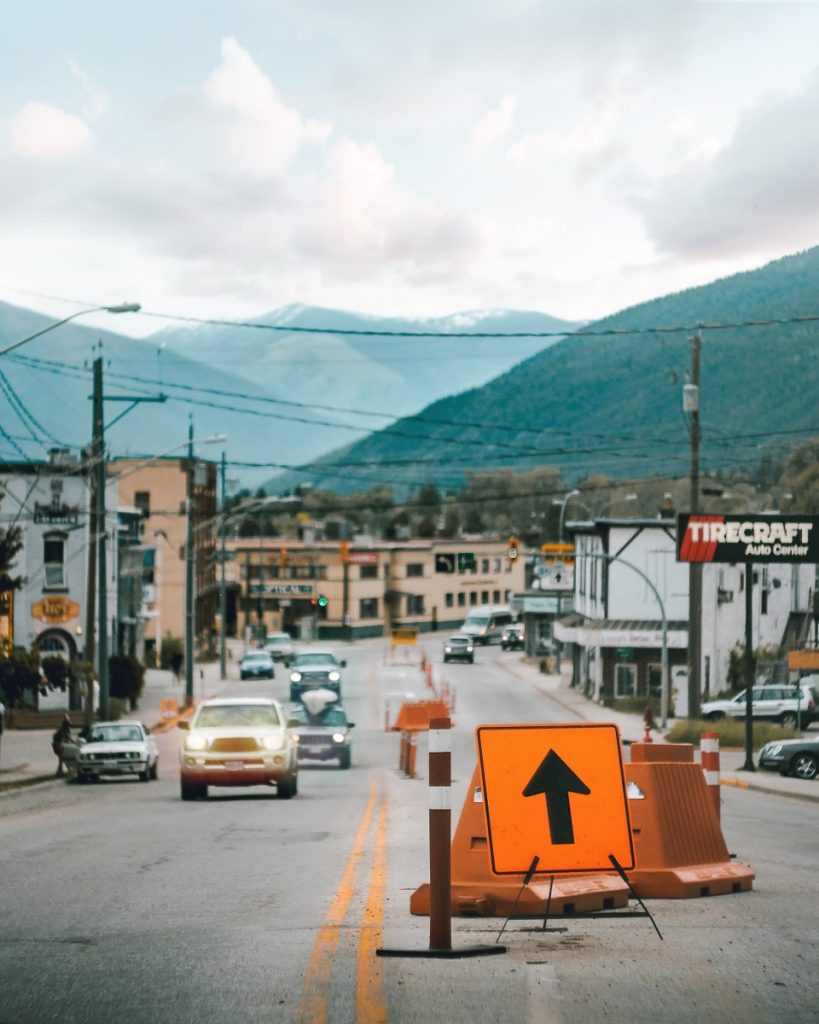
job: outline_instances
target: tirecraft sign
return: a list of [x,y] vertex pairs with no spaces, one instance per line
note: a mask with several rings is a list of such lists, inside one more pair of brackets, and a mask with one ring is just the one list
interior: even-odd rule
[[78,617],[80,613],[80,605],[64,596],[59,595],[45,596],[42,600],[31,605],[31,613],[34,618],[49,624],[62,624]]
[[803,515],[731,515],[679,514],[678,519],[677,542],[677,561],[697,562],[739,563],[752,561],[767,562],[819,562],[819,517]]

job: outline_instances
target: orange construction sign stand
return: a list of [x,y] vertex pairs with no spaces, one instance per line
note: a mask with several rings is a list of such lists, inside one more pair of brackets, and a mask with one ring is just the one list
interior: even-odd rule
[[[476,764],[451,846],[451,913],[457,916],[507,917],[511,914],[516,918],[552,916],[620,908],[628,905],[629,889],[616,874],[568,874],[531,882],[521,888],[525,874],[498,877],[491,872],[488,837],[482,797],[480,768]],[[410,913],[424,917],[430,913],[430,884],[424,883],[410,897]]]
[[635,869],[626,873],[635,893],[642,898],[690,898],[750,891],[755,875],[751,868],[730,859],[712,797],[702,769],[693,759],[693,745],[656,743],[636,743],[631,745],[631,762],[623,765],[629,790],[629,809],[634,841]]
[[438,700],[405,702],[401,707],[395,721],[390,727],[392,731],[412,732],[429,730],[429,721],[434,718],[444,718],[449,716],[449,709],[444,701]]

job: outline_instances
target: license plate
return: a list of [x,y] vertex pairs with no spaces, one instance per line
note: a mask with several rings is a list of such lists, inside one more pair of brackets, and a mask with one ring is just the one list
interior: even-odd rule
[[241,761],[225,761],[225,769],[235,770],[244,768],[244,763]]

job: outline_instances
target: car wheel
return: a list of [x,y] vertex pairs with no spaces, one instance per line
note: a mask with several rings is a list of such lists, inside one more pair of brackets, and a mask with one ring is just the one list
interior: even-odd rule
[[351,766],[351,750],[348,748],[340,752],[339,761],[339,765],[340,769],[345,770],[349,769]]
[[795,712],[785,712],[780,717],[780,722],[783,727],[787,728],[796,729],[797,725],[797,716]]
[[277,783],[277,795],[278,799],[290,799],[297,794],[297,776],[294,774],[281,778]]
[[146,767],[144,771],[139,773],[139,777],[140,781],[145,782],[149,782],[151,778],[151,772],[150,768],[146,763]]
[[158,757],[153,764],[150,770],[150,777],[153,781],[158,779]]
[[190,783],[185,783],[184,780],[181,784],[181,800],[189,801],[207,797],[207,786]]
[[790,772],[795,777],[808,780],[812,780],[816,777],[819,764],[816,757],[807,752],[803,752],[796,755],[791,761]]
[[723,712],[712,712],[704,716],[706,721],[712,721],[714,722],[722,720],[725,717]]
[[292,687],[290,689],[290,694],[289,698],[291,702],[297,702],[299,699],[299,694],[297,690]]
[[470,657],[468,660],[468,663],[473,664],[474,664],[474,657]]

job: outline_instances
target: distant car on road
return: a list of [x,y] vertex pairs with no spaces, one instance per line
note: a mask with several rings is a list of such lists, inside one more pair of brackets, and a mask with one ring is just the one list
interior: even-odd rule
[[273,679],[275,675],[274,660],[266,650],[257,650],[246,653],[241,660],[239,667],[241,680],[256,678],[264,678]]
[[146,726],[137,721],[120,720],[115,722],[99,722],[94,725],[88,739],[79,743],[76,756],[77,777],[80,782],[98,782],[102,776],[136,776],[142,781],[147,782],[158,777],[158,767],[159,753],[157,745]]
[[524,628],[521,623],[513,623],[506,626],[503,630],[500,643],[503,650],[508,650],[523,649],[525,646],[525,637]]
[[186,731],[180,750],[181,798],[186,801],[207,797],[209,786],[244,786],[276,784],[278,799],[289,799],[296,795],[298,775],[297,740],[289,730],[284,710],[276,700],[263,698],[211,699],[200,704],[192,721],[179,721],[179,728]]
[[275,632],[267,635],[265,642],[265,649],[276,662],[281,661],[287,664],[293,655],[295,650],[292,639],[289,633],[285,632]]
[[338,704],[334,703],[313,714],[302,704],[293,704],[289,710],[291,727],[293,722],[300,723],[292,729],[298,736],[298,755],[300,763],[316,760],[337,760],[339,769],[349,769],[351,765],[351,755],[350,730],[356,725],[347,719],[345,710]]
[[331,689],[340,699],[341,693],[341,669],[346,667],[346,661],[338,659],[333,652],[325,649],[307,649],[294,655],[290,664],[290,701],[297,701],[305,691],[323,688]]
[[783,775],[789,775],[802,779],[810,780],[816,778],[819,767],[819,737],[808,739],[796,739],[771,742],[762,747],[759,753],[759,766],[764,769],[778,772]]
[[[819,696],[811,683],[801,683],[797,686],[793,684],[764,684],[753,687],[752,715],[755,720],[774,721],[790,728],[796,728],[799,717],[803,729],[816,719]],[[724,718],[744,718],[746,705],[746,690],[732,698],[706,702],[701,705],[701,715],[704,720],[714,721]]]
[[464,634],[456,634],[451,636],[445,641],[443,659],[444,663],[456,660],[464,660],[470,663],[474,663],[474,645],[472,637]]

